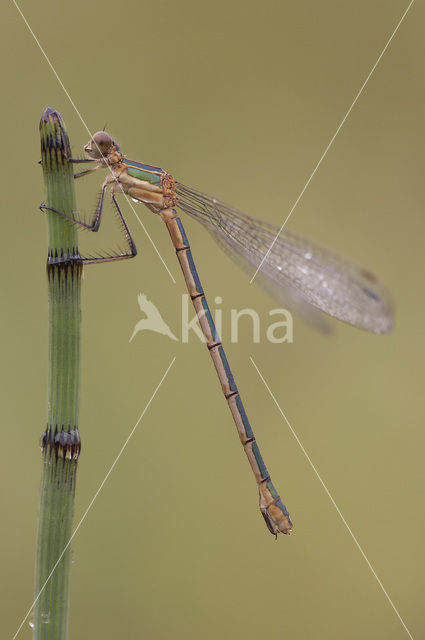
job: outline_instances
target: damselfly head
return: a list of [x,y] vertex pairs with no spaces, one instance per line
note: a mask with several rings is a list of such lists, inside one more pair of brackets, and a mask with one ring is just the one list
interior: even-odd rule
[[118,151],[118,147],[111,137],[106,131],[100,131],[95,133],[88,143],[83,147],[88,156],[94,159],[100,159],[103,157],[107,156],[112,146],[114,146]]

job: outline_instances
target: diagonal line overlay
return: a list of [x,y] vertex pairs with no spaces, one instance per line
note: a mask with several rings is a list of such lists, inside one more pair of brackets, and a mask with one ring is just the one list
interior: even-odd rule
[[[81,114],[62,81],[42,46],[17,3],[16,0],[12,0],[12,1],[28,29],[57,80],[75,111],[91,139],[93,136]],[[176,284],[176,280],[174,278],[165,261],[162,257],[156,245],[136,211],[130,199],[127,194],[123,194],[126,199],[128,204],[143,230],[156,253],[170,277],[174,284]],[[114,175],[110,167],[108,167],[111,174]],[[118,182],[116,178],[114,177],[116,182]]]
[[15,640],[39,598],[68,548],[98,496],[115,467],[118,461],[128,444],[161,386],[169,372],[177,357],[174,357],[168,366],[160,381],[153,392],[150,398],[117,455],[86,509],[84,513],[74,530],[68,542],[61,553],[42,587],[24,617],[12,639]]
[[360,88],[353,101],[329,142],[313,171],[304,186],[292,207],[265,255],[263,257],[250,281],[251,284],[267,258],[274,245],[287,223],[293,212],[317,171],[334,141],[363,91],[365,87],[391,42],[411,7],[414,1],[415,0],[411,0],[409,4],[392,33],[380,54],[361,87]]
[[327,495],[338,514],[348,532],[377,582],[385,596],[411,640],[413,640],[413,637],[377,574],[349,525],[346,520],[310,457],[292,426],[279,404],[270,388],[252,357],[249,357],[252,363],[269,394],[290,430],[297,443]]

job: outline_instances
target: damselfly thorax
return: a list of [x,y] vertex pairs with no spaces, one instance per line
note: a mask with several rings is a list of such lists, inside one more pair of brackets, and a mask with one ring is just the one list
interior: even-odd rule
[[161,169],[133,161],[126,158],[114,146],[110,152],[101,162],[110,170],[102,186],[111,185],[110,193],[125,193],[134,200],[148,205],[150,209],[158,213],[163,209],[172,208],[177,204],[178,198],[174,190],[176,182],[170,174]]
[[[220,200],[175,181],[173,177],[161,168],[129,160],[121,152],[117,143],[106,132],[102,131],[95,134],[84,148],[89,158],[85,160],[70,159],[71,162],[96,162],[93,168],[74,174],[77,179],[104,167],[108,172],[102,187],[100,199],[90,224],[64,216],[88,230],[97,231],[100,225],[105,193],[108,189],[127,244],[126,250],[104,256],[85,257],[83,263],[109,262],[134,257],[137,251],[129,229],[115,196],[122,192],[161,216],[167,227],[183,273],[184,279],[238,433],[258,486],[260,509],[270,532],[275,535],[279,532],[289,534],[292,530],[292,524],[287,510],[275,488],[262,458],[211,314],[195,265],[187,236],[176,208],[180,208],[188,215],[202,224],[225,252],[247,270],[255,270],[259,283],[276,297],[313,324],[323,326],[321,311],[362,329],[377,333],[386,333],[392,329],[392,313],[388,296],[378,281],[365,270],[302,236],[251,217]],[[232,501],[237,501],[237,496],[232,496]]]

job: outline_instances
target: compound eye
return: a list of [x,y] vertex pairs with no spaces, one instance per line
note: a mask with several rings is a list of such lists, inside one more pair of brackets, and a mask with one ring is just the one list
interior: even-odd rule
[[103,151],[101,152],[107,151],[111,145],[112,144],[112,140],[109,134],[103,131],[102,131],[95,133],[92,139],[93,141],[93,146],[96,147],[96,145]]
[[113,143],[112,139],[110,135],[104,131],[96,132],[89,142],[84,148],[88,155],[93,158],[100,158],[103,156],[107,155],[108,152]]

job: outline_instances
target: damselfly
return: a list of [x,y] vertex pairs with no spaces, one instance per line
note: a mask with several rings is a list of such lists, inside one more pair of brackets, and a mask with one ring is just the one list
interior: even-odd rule
[[100,224],[106,191],[109,185],[113,204],[123,231],[127,247],[125,251],[112,255],[82,258],[84,263],[108,262],[134,257],[137,251],[123,214],[116,199],[118,193],[128,194],[133,200],[143,203],[153,212],[159,215],[167,227],[181,267],[186,284],[241,441],[258,485],[260,510],[271,533],[291,533],[292,525],[289,515],[272,482],[259,450],[208,306],[193,259],[186,233],[176,208],[180,209],[204,225],[216,241],[234,259],[248,269],[257,270],[261,284],[306,316],[315,308],[357,327],[376,333],[387,333],[392,327],[391,307],[385,292],[372,275],[314,243],[298,235],[252,218],[217,199],[175,181],[171,175],[160,168],[129,160],[122,154],[118,145],[105,130],[95,134],[84,148],[89,157],[83,160],[69,158],[73,162],[96,162],[95,166],[75,174],[76,178],[87,175],[101,168],[108,168],[109,172],[103,184],[98,204],[90,223],[71,218],[42,204],[41,209],[52,210],[86,229],[97,231]]

